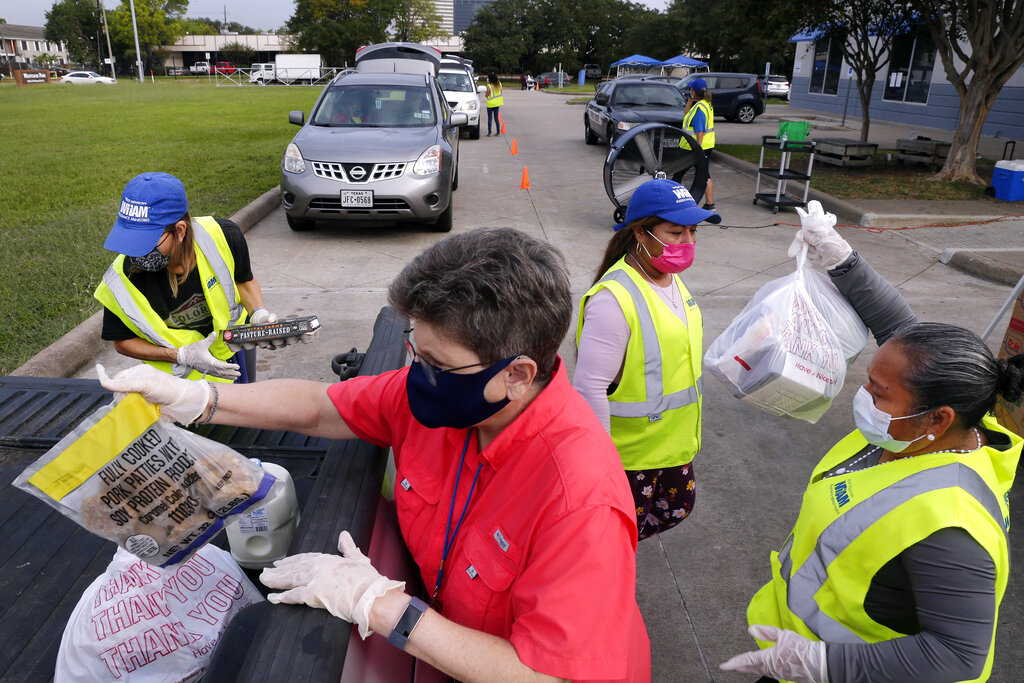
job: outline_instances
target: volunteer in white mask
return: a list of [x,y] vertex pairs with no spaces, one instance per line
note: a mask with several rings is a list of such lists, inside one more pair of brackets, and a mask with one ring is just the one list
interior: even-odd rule
[[702,321],[699,307],[679,276],[694,260],[697,223],[721,223],[719,214],[699,208],[685,187],[671,180],[653,179],[640,186],[629,200],[624,223],[616,225],[593,285],[580,302],[576,340],[579,353],[573,383],[614,440],[633,494],[640,540],[673,527],[691,513],[695,498],[695,482],[692,461],[700,447],[702,396],[701,370],[702,348]]
[[763,649],[734,656],[721,668],[763,675],[761,681],[840,682],[964,681],[987,680],[992,668],[996,624],[1009,573],[1007,497],[1021,452],[1022,439],[998,424],[991,413],[999,396],[1014,403],[1024,390],[1024,354],[998,361],[976,334],[951,324],[918,322],[899,293],[854,252],[834,228],[835,218],[812,201],[793,248],[806,241],[811,259],[829,269],[829,275],[872,330],[880,346],[869,366],[867,382],[857,392],[853,410],[856,429],[829,451],[813,470],[793,532],[771,559],[771,580],[753,597],[747,612],[749,631]]

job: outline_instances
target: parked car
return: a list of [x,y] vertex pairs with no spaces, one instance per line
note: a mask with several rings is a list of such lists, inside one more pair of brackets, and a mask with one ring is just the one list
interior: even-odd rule
[[214,73],[219,74],[230,75],[236,73],[237,68],[230,64],[230,62],[224,61],[217,61],[214,66]]
[[602,72],[599,64],[589,63],[591,64],[584,64],[584,70],[587,81],[598,81],[602,76]]
[[763,76],[759,76],[761,90],[767,94],[767,96],[781,97],[788,100],[790,93],[790,84],[789,79],[783,76],[775,75],[769,75],[767,78]]
[[93,71],[72,71],[60,78],[60,82],[78,85],[85,84],[114,84],[117,82],[112,78],[101,75]]
[[467,68],[459,66],[450,66],[442,62],[437,79],[446,100],[453,111],[466,113],[469,119],[468,125],[465,129],[469,134],[470,139],[480,139],[480,117],[481,105],[479,92],[471,73]]
[[681,79],[681,77],[675,76],[651,74],[628,74],[619,77],[615,80],[626,79],[654,81],[668,83],[674,85],[678,83]]
[[542,73],[535,77],[541,88],[550,87],[563,87],[571,83],[572,77],[564,71],[559,72],[555,71],[549,71]]
[[179,67],[169,67],[167,70],[167,75],[172,76],[181,76],[186,74],[186,72],[183,68]]
[[637,125],[649,122],[658,122],[681,127],[684,114],[685,98],[675,86],[658,80],[638,78],[620,78],[600,84],[593,98],[587,103],[584,115],[584,137],[586,144],[596,144],[600,139],[610,144],[621,134]]
[[189,72],[192,74],[211,74],[209,62],[205,61],[200,61],[195,63],[189,67]]
[[316,220],[355,222],[419,221],[439,232],[451,231],[453,223],[452,192],[458,187],[459,127],[469,125],[468,113],[452,111],[436,79],[441,54],[432,48],[406,43],[387,43],[361,48],[356,57],[356,72],[335,77],[321,92],[306,122],[303,111],[291,111],[288,121],[302,127],[285,150],[282,161],[281,191],[288,224],[295,231],[312,229]]
[[703,78],[712,94],[712,103],[716,116],[722,116],[728,121],[738,121],[744,123],[751,123],[760,115],[764,113],[764,109],[759,82],[756,74],[742,73],[722,73],[718,72],[706,73],[692,73],[675,86],[685,95],[689,95],[689,83],[696,78]]

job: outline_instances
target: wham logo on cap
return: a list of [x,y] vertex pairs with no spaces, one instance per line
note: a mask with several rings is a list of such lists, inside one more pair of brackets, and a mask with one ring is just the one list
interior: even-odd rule
[[182,219],[188,213],[188,203],[184,186],[179,179],[169,174],[160,172],[150,172],[138,175],[126,184],[123,192],[117,219],[104,245],[105,249],[129,256],[143,256],[154,248],[165,228]]
[[615,230],[619,230],[634,221],[653,216],[657,216],[678,225],[693,225],[705,221],[713,223],[721,223],[721,217],[715,212],[700,208],[687,188],[669,179],[655,178],[642,184],[629,199],[626,209],[624,222],[615,226]]

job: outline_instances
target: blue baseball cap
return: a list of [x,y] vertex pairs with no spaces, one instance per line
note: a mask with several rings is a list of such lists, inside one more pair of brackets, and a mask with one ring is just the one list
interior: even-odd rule
[[128,182],[123,192],[117,218],[104,244],[105,249],[129,256],[143,256],[149,253],[157,244],[166,227],[181,219],[188,212],[188,203],[184,186],[178,178],[164,172],[148,172],[139,175]]
[[688,190],[677,182],[666,179],[653,179],[646,182],[635,191],[629,200],[625,215],[625,222],[616,225],[614,229],[618,231],[633,221],[655,215],[679,225],[693,225],[705,221],[716,224],[721,222],[721,216],[714,212],[699,207]]
[[688,87],[693,89],[699,92],[704,92],[707,88],[707,84],[705,80],[701,78],[697,78],[689,82]]

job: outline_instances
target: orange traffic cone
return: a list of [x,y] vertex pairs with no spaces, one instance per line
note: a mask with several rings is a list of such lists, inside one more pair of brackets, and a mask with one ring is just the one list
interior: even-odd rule
[[516,155],[518,154],[517,149],[517,145],[516,138],[513,138],[512,144],[511,147],[511,153],[512,155]]
[[535,90],[538,91],[540,90],[539,84],[539,80],[538,82],[535,82]]
[[506,134],[506,129],[504,121],[500,119],[499,115],[499,120],[501,123],[500,133],[503,135]]
[[524,165],[521,184],[520,189],[530,189],[530,185],[528,173],[526,165],[525,167]]

